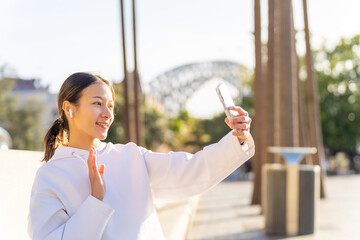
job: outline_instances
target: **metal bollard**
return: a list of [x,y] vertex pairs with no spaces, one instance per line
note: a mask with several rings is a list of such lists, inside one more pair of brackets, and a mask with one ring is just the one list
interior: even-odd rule
[[292,165],[270,164],[265,164],[262,169],[262,205],[265,218],[265,232],[269,235],[301,235],[314,233],[316,224],[317,212],[320,195],[320,167],[309,165]]

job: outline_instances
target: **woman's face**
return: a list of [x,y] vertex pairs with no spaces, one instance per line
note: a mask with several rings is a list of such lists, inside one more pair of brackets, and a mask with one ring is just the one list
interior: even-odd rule
[[70,139],[80,139],[84,140],[86,139],[92,141],[96,138],[102,140],[106,139],[108,130],[114,119],[113,111],[114,109],[114,100],[112,96],[112,92],[108,86],[104,83],[100,82],[97,82],[85,88],[82,92],[82,95],[76,107],[75,106],[76,110],[73,115],[73,125],[70,131]]

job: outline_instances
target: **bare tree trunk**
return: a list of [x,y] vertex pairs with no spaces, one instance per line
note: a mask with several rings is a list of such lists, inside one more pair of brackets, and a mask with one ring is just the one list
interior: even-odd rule
[[123,0],[120,1],[121,21],[121,31],[122,35],[123,63],[124,77],[123,81],[124,97],[124,109],[123,120],[125,136],[125,140],[126,142],[130,141],[130,126],[129,111],[130,107],[129,96],[129,82],[128,84],[129,78],[127,69],[126,50],[125,30],[124,7]]
[[144,134],[143,118],[142,103],[142,99],[141,84],[138,70],[137,61],[137,54],[136,21],[136,7],[135,0],[132,0],[133,14],[133,42],[134,48],[133,46],[134,52],[134,85],[135,101],[134,103],[135,107],[134,112],[135,110],[135,117],[136,139],[136,143],[143,146],[145,145]]
[[261,31],[261,17],[260,0],[254,0],[254,22],[255,48],[255,68],[254,91],[254,107],[255,111],[254,124],[254,136],[258,151],[256,155],[252,159],[252,168],[254,175],[254,186],[252,198],[252,204],[261,204],[261,172],[262,162],[264,158],[265,152],[263,133],[262,127],[263,117],[263,110],[262,103],[263,99],[262,88],[263,90],[262,81],[262,54]]
[[280,132],[279,146],[298,146],[299,133],[297,96],[296,81],[293,66],[294,59],[293,57],[292,34],[292,29],[291,25],[292,21],[291,8],[291,0],[282,0],[279,6],[279,29],[278,33],[279,37],[277,42],[279,51],[279,63],[278,68],[279,74],[277,75],[279,80],[279,94],[280,102],[279,106],[280,112],[279,121],[281,129],[276,129]]
[[320,116],[318,98],[318,93],[317,84],[314,73],[313,64],[312,54],[310,44],[310,39],[308,22],[307,5],[307,1],[303,0],[304,21],[305,33],[306,49],[306,53],[307,85],[307,101],[309,122],[310,140],[311,146],[317,147],[317,154],[313,158],[313,163],[321,167],[321,197],[324,198],[326,194],[325,193],[324,181],[326,174],[322,167],[322,164],[321,164],[325,157],[322,138],[322,132],[320,120]]
[[[267,149],[267,147],[275,145],[275,139],[273,130],[275,126],[274,103],[275,83],[275,77],[274,73],[275,69],[274,58],[274,47],[275,29],[274,25],[275,17],[275,0],[268,0],[268,33],[267,54],[267,58],[266,81],[264,81],[264,93],[263,97],[265,98],[263,106],[264,106],[264,125],[262,129],[265,135],[264,140],[265,141],[264,145]],[[263,162],[270,163],[274,163],[274,156],[272,153],[267,152]]]

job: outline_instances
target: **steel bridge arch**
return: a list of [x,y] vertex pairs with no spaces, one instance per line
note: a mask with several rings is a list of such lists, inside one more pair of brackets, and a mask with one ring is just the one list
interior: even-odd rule
[[149,82],[149,89],[152,97],[163,104],[165,112],[172,114],[175,114],[184,109],[187,101],[197,89],[207,81],[215,78],[219,78],[239,89],[242,85],[242,81],[240,78],[240,73],[241,65],[237,63],[229,61],[213,61],[211,62],[206,62],[182,65],[181,66],[165,72],[158,76]]

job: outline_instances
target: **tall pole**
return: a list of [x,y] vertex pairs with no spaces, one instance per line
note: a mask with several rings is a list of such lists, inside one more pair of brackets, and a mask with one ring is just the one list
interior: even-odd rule
[[122,39],[123,59],[123,65],[124,77],[123,81],[124,101],[124,109],[123,120],[125,136],[125,141],[128,142],[130,141],[130,131],[129,110],[129,94],[128,90],[129,90],[127,65],[126,54],[125,26],[124,17],[124,7],[123,0],[120,0],[121,20]]
[[[275,43],[275,27],[274,23],[275,21],[275,0],[268,0],[268,30],[267,57],[266,80],[264,84],[264,96],[265,100],[264,103],[264,107],[265,115],[264,113],[265,124],[264,128],[265,138],[265,147],[271,146],[275,146],[275,135],[273,131],[275,127],[275,111],[274,113],[275,105],[275,63],[274,59]],[[274,163],[274,155],[268,152],[267,151],[264,161],[268,163]]]
[[134,65],[134,79],[135,105],[135,109],[136,139],[136,143],[140,145],[144,145],[144,140],[142,124],[142,108],[141,110],[142,98],[140,80],[138,71],[137,60],[137,48],[136,27],[136,7],[135,0],[132,0],[133,14],[133,33]]
[[[306,59],[307,81],[306,85],[307,89],[307,102],[309,123],[310,141],[311,146],[315,146],[317,149],[317,153],[313,159],[313,163],[320,166],[325,157],[322,138],[322,132],[320,120],[319,116],[320,116],[319,110],[318,95],[317,83],[315,79],[313,66],[313,62],[311,49],[310,44],[310,38],[308,21],[307,6],[307,1],[303,0],[304,22],[305,33],[306,49]],[[322,167],[321,169],[321,197],[324,198],[326,194],[325,193],[324,180],[326,174]]]
[[[273,126],[274,132],[273,130],[274,137],[273,141],[274,145],[272,146],[280,146],[280,136],[281,132],[280,117],[280,81],[279,77],[281,74],[279,70],[281,65],[280,60],[281,54],[280,56],[281,47],[279,43],[281,37],[279,33],[279,29],[281,28],[280,13],[281,10],[280,5],[282,4],[282,0],[273,0],[274,10],[273,9],[274,19],[273,17],[274,32],[273,41],[274,39],[273,48],[273,57],[272,61],[273,61],[274,67],[273,78],[274,76],[273,85],[273,92],[274,96],[272,109],[273,111]],[[273,158],[276,163],[282,162],[279,155],[274,155]]]
[[255,111],[254,124],[254,137],[257,144],[259,150],[257,154],[252,158],[252,167],[254,175],[254,187],[252,199],[252,204],[261,204],[261,170],[262,164],[265,154],[266,149],[264,145],[264,135],[261,127],[263,122],[263,112],[264,110],[262,104],[263,100],[262,93],[263,86],[262,71],[262,54],[261,31],[261,15],[260,0],[254,0],[254,25],[255,47],[255,67],[254,90],[254,107]]

